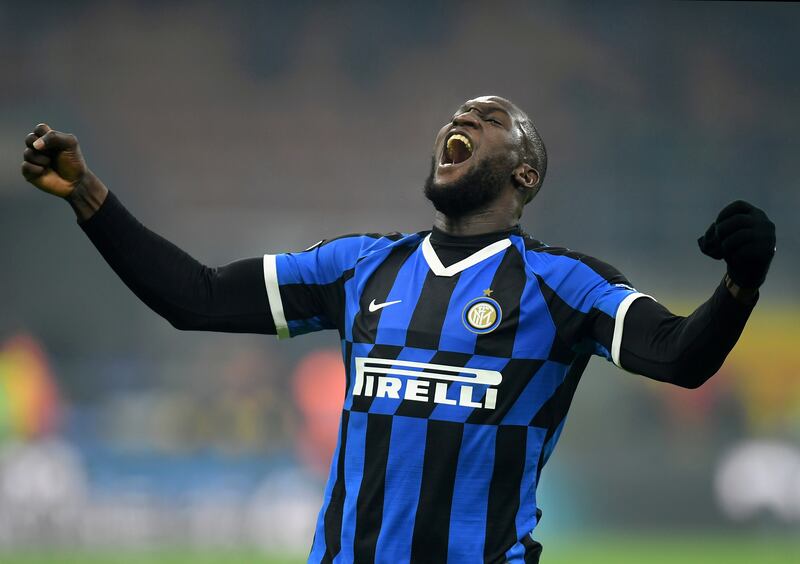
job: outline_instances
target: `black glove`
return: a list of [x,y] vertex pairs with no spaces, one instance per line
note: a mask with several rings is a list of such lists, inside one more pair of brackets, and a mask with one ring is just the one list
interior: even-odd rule
[[738,200],[723,208],[716,220],[698,240],[699,247],[703,253],[715,259],[725,259],[728,269],[728,274],[733,282],[742,288],[757,288],[764,282],[771,261],[774,255],[776,241],[775,226],[762,210],[744,201]]

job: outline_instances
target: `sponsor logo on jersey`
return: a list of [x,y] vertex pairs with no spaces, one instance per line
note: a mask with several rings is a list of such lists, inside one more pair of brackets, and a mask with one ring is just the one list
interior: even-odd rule
[[370,303],[368,307],[369,311],[374,312],[386,307],[400,303],[403,300],[396,300],[382,303],[378,304],[374,298]]
[[[497,400],[497,386],[502,382],[502,374],[498,371],[493,370],[452,366],[419,362],[363,357],[355,357],[355,373],[353,395],[436,403],[446,405],[455,405],[472,408],[495,409]],[[448,385],[456,382],[462,383],[460,387],[448,390]]]
[[462,321],[466,329],[474,333],[481,334],[489,333],[498,327],[502,318],[502,311],[498,302],[492,298],[487,296],[482,296],[472,300],[465,305],[462,314]]

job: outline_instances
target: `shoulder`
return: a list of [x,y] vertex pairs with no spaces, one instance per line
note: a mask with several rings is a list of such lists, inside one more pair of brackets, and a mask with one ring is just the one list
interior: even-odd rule
[[298,253],[289,253],[296,256],[305,255],[313,256],[318,261],[334,263],[347,268],[351,267],[358,261],[374,253],[400,245],[407,245],[418,244],[426,233],[412,233],[390,232],[388,233],[357,233],[342,235],[328,239],[324,239]]
[[534,271],[586,272],[596,275],[612,284],[630,286],[630,282],[618,269],[606,262],[591,255],[565,247],[551,246],[528,235],[523,235],[521,239],[524,247],[526,261]]
[[304,252],[311,251],[318,249],[345,251],[363,253],[393,246],[397,244],[408,244],[420,240],[425,234],[393,232],[386,233],[355,233],[342,235],[328,239],[324,239],[307,248]]
[[355,267],[357,263],[367,257],[400,244],[418,244],[420,237],[416,234],[406,234],[393,232],[384,234],[376,233],[355,233],[322,240],[301,251],[283,253],[275,255],[265,255],[265,262],[272,256],[282,284],[291,283],[315,283],[319,284],[333,282]]

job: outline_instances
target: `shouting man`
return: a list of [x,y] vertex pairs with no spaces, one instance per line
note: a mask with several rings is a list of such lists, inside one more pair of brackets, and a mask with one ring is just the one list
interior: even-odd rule
[[418,233],[358,234],[323,241],[304,251],[241,260],[210,269],[139,223],[87,167],[75,137],[39,124],[27,138],[22,172],[30,184],[69,201],[83,230],[116,273],[139,298],[178,329],[275,334],[285,338],[323,329],[339,331],[347,380],[339,436],[308,562],[538,563],[541,548],[532,535],[541,514],[535,499],[540,474],[559,439],[576,386],[592,354],[603,356],[625,370],[686,388],[699,387],[718,370],[743,331],[775,251],[775,228],[764,212],[741,200],[726,206],[699,241],[701,252],[727,263],[727,273],[710,298],[687,317],[676,316],[649,296],[638,292],[616,269],[590,256],[544,243],[523,232],[518,224],[524,208],[540,190],[548,164],[544,143],[528,116],[507,99],[489,95],[465,102],[438,132],[425,194],[436,210],[432,230]]

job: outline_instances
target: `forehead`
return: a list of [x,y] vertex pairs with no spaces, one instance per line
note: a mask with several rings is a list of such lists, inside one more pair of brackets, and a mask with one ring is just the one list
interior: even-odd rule
[[498,110],[503,112],[514,118],[517,118],[519,113],[516,107],[509,101],[503,98],[496,96],[483,96],[468,100],[459,107],[459,111],[471,107],[477,107],[478,109],[486,111],[491,110]]

